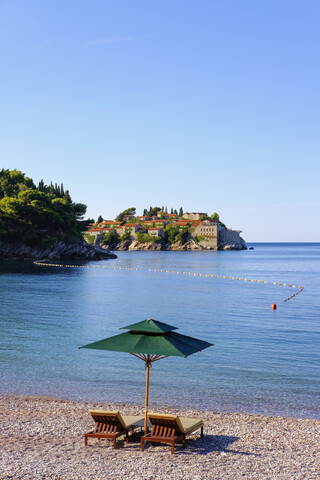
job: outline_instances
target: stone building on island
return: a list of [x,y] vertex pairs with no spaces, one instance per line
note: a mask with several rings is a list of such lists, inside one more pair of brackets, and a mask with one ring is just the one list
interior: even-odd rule
[[99,224],[94,224],[84,233],[84,237],[89,241],[89,237],[94,240],[94,243],[99,244],[105,234],[114,231],[121,237],[129,231],[131,240],[136,243],[138,239],[138,233],[145,233],[163,243],[161,249],[173,249],[166,241],[166,226],[173,226],[181,230],[182,232],[188,230],[188,239],[186,243],[181,245],[175,245],[174,249],[203,250],[239,250],[247,248],[245,242],[240,235],[241,231],[226,228],[219,220],[210,218],[205,213],[195,212],[191,213],[185,213],[181,218],[174,214],[162,214],[163,219],[158,216],[148,217],[147,216],[137,217],[139,223],[121,222],[105,220]]

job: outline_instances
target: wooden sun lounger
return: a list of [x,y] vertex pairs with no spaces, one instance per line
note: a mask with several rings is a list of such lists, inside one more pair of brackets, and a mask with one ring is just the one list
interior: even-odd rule
[[147,441],[165,443],[171,444],[171,453],[174,454],[175,443],[179,441],[183,442],[183,448],[185,448],[186,436],[189,435],[199,429],[201,429],[201,435],[203,438],[203,421],[198,419],[175,416],[175,415],[151,413],[147,415],[152,425],[152,429],[151,433],[141,437],[141,451],[144,451],[144,442]]
[[109,439],[113,439],[113,446],[116,450],[116,439],[122,435],[125,435],[126,439],[126,443],[128,443],[129,437],[129,432],[133,432],[134,428],[143,428],[144,416],[122,416],[119,411],[109,411],[91,410],[90,413],[96,424],[94,430],[88,433],[84,434],[84,444],[87,445],[87,438]]

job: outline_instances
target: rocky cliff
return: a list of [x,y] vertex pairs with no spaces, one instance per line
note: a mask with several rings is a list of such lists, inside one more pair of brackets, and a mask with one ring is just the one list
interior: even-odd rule
[[[183,251],[187,250],[190,251],[213,250],[218,250],[208,242],[197,242],[192,238],[185,243],[183,245],[180,241],[173,244],[166,242],[156,242],[140,243],[135,240],[128,240],[117,245],[113,245],[111,249],[112,250],[146,251],[155,251],[159,250],[172,251]],[[234,243],[220,246],[219,250],[243,250],[248,249],[243,239],[240,236],[240,240],[238,243]],[[108,247],[104,246],[102,248],[111,250]]]
[[44,249],[37,247],[30,247],[20,244],[7,244],[0,241],[0,260],[7,260],[12,259],[19,260],[30,259],[37,260],[41,259],[56,260],[83,260],[96,260],[118,258],[115,254],[105,250],[98,246],[93,246],[82,240],[76,240],[69,241],[61,241],[54,243],[51,247]]

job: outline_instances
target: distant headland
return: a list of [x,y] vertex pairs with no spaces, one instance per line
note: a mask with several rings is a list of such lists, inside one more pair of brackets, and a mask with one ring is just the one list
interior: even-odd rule
[[152,207],[148,210],[144,209],[142,216],[136,216],[136,208],[132,207],[123,211],[113,220],[106,220],[101,216],[87,227],[83,233],[85,240],[89,243],[110,250],[194,250],[243,250],[248,248],[240,235],[241,231],[227,228],[215,211],[210,217],[207,213],[199,212],[188,212],[184,213],[182,207],[178,210],[172,208],[169,214],[167,207]]
[[47,185],[41,180],[38,186],[34,184],[33,180],[20,171],[16,170],[2,169],[0,173],[0,260],[13,259],[67,259],[92,259],[115,258],[117,256],[97,246],[93,246],[84,241],[82,232],[92,220],[83,220],[86,210],[86,205],[73,202],[68,191],[61,185],[54,184]]

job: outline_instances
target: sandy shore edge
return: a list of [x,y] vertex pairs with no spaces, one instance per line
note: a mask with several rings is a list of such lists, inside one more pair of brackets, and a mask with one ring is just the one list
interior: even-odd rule
[[133,437],[128,445],[119,439],[117,451],[113,449],[110,441],[92,439],[85,448],[82,434],[91,430],[93,425],[88,409],[120,410],[124,414],[143,414],[143,407],[103,403],[79,402],[42,397],[0,395],[1,432],[0,445],[2,455],[0,461],[0,479],[53,479],[57,480],[90,479],[135,479],[152,480],[173,479],[177,480],[230,479],[259,479],[318,480],[320,469],[320,420],[286,418],[245,414],[201,412],[186,410],[160,409],[164,412],[203,419],[205,424],[205,435],[202,439],[197,433],[188,438],[186,450],[178,445],[175,454],[171,455],[169,445],[158,445],[146,444],[145,452],[140,452],[140,441],[138,436]]

